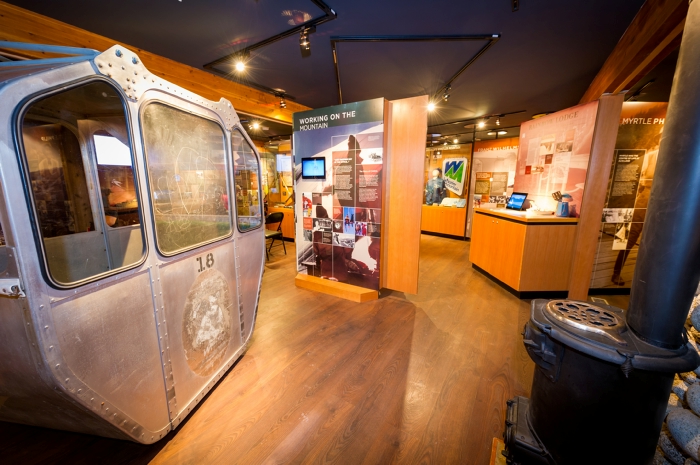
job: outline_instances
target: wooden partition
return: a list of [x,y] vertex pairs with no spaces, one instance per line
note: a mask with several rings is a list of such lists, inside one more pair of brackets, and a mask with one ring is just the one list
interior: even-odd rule
[[587,300],[590,281],[594,263],[601,218],[607,191],[623,100],[622,94],[604,96],[600,99],[588,168],[579,221],[574,248],[575,252],[571,267],[568,298],[578,300]]
[[429,102],[428,95],[391,101],[385,114],[385,145],[388,155],[386,160],[383,210],[382,253],[383,261],[381,287],[413,294],[417,293],[418,287],[419,251],[421,228],[421,212],[423,197],[424,162],[425,152],[425,135],[427,131],[427,106]]
[[[279,108],[279,97],[231,81],[194,67],[188,66],[138,48],[121,43],[117,40],[105,37],[7,3],[0,2],[0,40],[78,47],[93,49],[101,52],[118,43],[135,52],[150,71],[162,78],[213,101],[218,101],[223,97],[230,101],[236,110],[275,120],[292,122],[292,113],[309,109],[310,108],[288,100],[286,109]],[[22,51],[22,55],[33,58],[48,58],[44,53],[36,52]],[[121,21],[129,21],[128,12],[115,10],[115,15],[122,15]]]

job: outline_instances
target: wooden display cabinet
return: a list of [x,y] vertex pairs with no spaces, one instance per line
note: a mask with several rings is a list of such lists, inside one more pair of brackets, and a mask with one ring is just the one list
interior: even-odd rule
[[541,217],[480,208],[476,208],[474,218],[471,241],[470,260],[474,266],[501,282],[517,293],[532,292],[567,291],[568,285],[578,218],[557,218],[553,216]]
[[464,237],[467,208],[446,207],[435,205],[424,205],[422,206],[421,231]]

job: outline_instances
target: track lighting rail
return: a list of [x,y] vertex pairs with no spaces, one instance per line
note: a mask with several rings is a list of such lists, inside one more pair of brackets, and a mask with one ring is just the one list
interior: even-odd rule
[[336,77],[338,93],[338,100],[339,104],[343,103],[340,77],[339,60],[337,47],[337,43],[342,42],[434,42],[457,41],[486,41],[486,43],[451,77],[432,95],[431,102],[438,100],[445,97],[449,98],[449,90],[453,82],[470,66],[492,46],[496,42],[501,38],[500,34],[481,34],[477,35],[374,35],[352,36],[331,36],[331,45]]

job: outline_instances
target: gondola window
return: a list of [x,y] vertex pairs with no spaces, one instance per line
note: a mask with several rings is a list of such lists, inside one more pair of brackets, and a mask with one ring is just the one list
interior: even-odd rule
[[[132,156],[123,101],[115,88],[103,82],[93,82],[52,94],[34,101],[27,108],[21,121],[22,143],[34,212],[49,274],[54,282],[61,286],[70,286],[138,263],[144,255],[145,249],[132,162]],[[97,134],[114,139],[121,147],[123,168],[119,183],[130,185],[131,190],[115,207],[129,206],[131,218],[128,228],[113,229],[108,211],[109,205],[108,199],[116,189],[116,184],[105,185],[102,179],[99,148],[92,137]],[[101,186],[109,192],[100,193]]]
[[259,163],[256,154],[240,132],[235,129],[232,133],[232,147],[235,171],[235,177],[236,203],[238,227],[240,231],[246,231],[259,227],[262,223],[262,219],[259,178]]
[[143,112],[142,122],[148,169],[149,185],[154,216],[157,244],[160,251],[165,255],[170,255],[229,236],[232,230],[232,223],[229,207],[229,187],[227,177],[228,168],[224,132],[220,125],[208,119],[158,103],[150,103]]

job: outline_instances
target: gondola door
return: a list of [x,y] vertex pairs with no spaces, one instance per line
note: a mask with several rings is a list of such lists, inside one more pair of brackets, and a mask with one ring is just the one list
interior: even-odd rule
[[234,201],[236,212],[236,258],[238,270],[239,288],[239,311],[241,322],[240,333],[244,344],[250,338],[254,326],[265,258],[265,242],[263,228],[260,168],[259,157],[252,145],[238,129],[234,129],[231,134],[232,150],[234,165],[234,174],[236,197]]
[[242,351],[238,300],[233,220],[229,200],[232,196],[231,161],[227,133],[217,113],[174,97],[152,92],[142,105],[140,114],[153,220],[155,246],[159,254],[157,275],[160,286],[158,302],[158,326],[162,349],[170,413],[174,428],[184,418],[232,364]]

